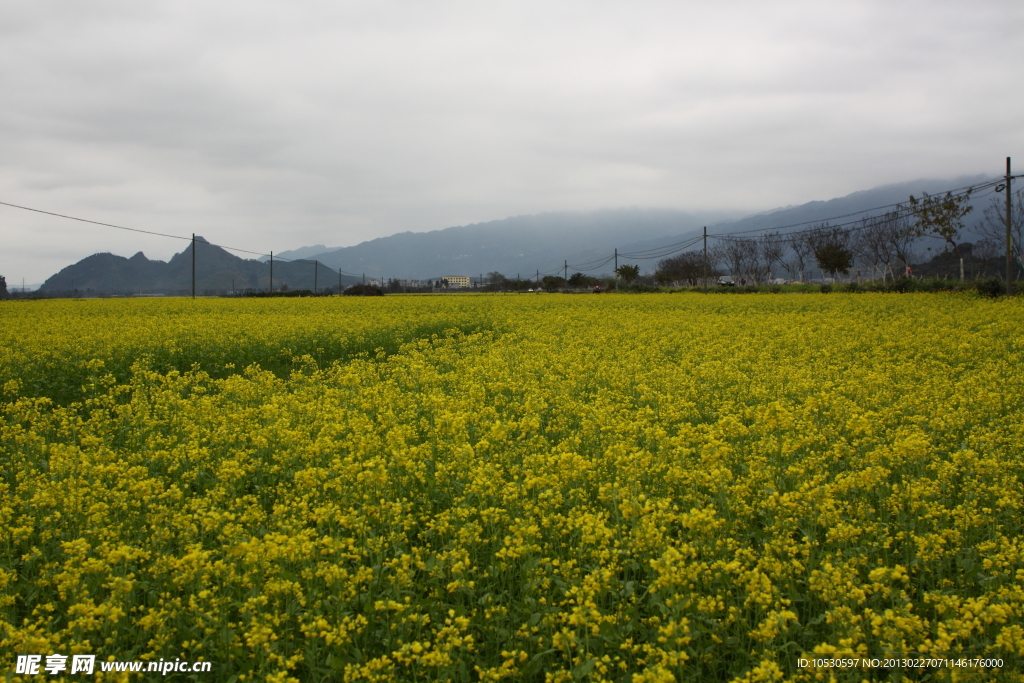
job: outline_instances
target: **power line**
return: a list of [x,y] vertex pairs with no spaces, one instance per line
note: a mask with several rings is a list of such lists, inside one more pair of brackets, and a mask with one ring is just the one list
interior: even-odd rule
[[[756,233],[774,234],[778,238],[778,242],[789,244],[797,241],[804,235],[822,227],[830,229],[847,228],[849,232],[855,232],[870,227],[862,223],[867,220],[880,217],[876,216],[866,216],[850,221],[833,224],[829,222],[834,219],[822,219],[793,225],[817,224],[814,228],[784,233],[773,232],[790,226],[782,226],[778,228],[769,228],[747,231],[740,231],[733,233],[711,234],[707,236],[726,241],[740,241],[748,238],[736,236],[745,234]],[[995,181],[974,186],[982,189],[974,196],[979,199],[991,196],[994,192],[994,187],[998,181]],[[906,206],[901,203],[875,209],[897,207],[902,209]],[[954,197],[961,196],[966,193],[953,194]],[[854,216],[858,214],[848,214],[844,217]],[[940,196],[940,192],[933,196]],[[907,209],[908,214],[913,213]]]
[[[778,231],[809,225],[826,225],[830,228],[842,228],[860,223],[868,217],[831,225],[831,221],[844,219],[893,208],[906,209],[904,201],[845,214],[773,227],[706,235],[720,240],[731,241],[745,239],[736,235],[774,232],[780,243],[791,243],[810,230],[795,231],[779,235]],[[0,201],[0,205],[32,212],[105,227],[180,240],[196,243],[195,238],[117,225]],[[637,260],[651,260],[665,257],[680,252],[701,241],[704,237],[700,237],[629,253],[618,253],[617,256]],[[1020,175],[1008,176],[939,193],[951,195],[955,197],[977,192],[976,197],[981,198],[993,193],[997,185],[1024,176]],[[600,257],[572,266],[576,271],[592,271],[602,267],[613,259],[615,255]],[[230,251],[267,258],[268,254],[230,246],[205,242],[206,244]],[[278,261],[318,265],[318,260],[292,259],[276,257]],[[569,266],[565,261],[554,268],[541,272],[545,275],[555,275]],[[326,268],[342,275],[358,278],[358,274],[350,273],[339,268],[332,269],[325,264]],[[849,228],[852,232],[866,226]],[[984,190],[994,190],[983,194]]]
[[[6,206],[32,212],[105,227],[180,240],[196,243],[195,236],[187,237],[123,226],[67,215],[0,201],[0,205]],[[204,243],[230,251],[254,255],[260,257],[270,256],[268,254],[209,242],[204,239]],[[291,259],[276,257],[278,261],[315,264],[315,262],[303,259]],[[359,277],[355,274],[349,273],[338,268],[331,270],[352,277]],[[330,268],[325,263],[325,267]]]
[[596,264],[588,267],[579,266],[570,264],[569,267],[571,267],[578,272],[587,272],[596,270],[611,262],[614,257],[613,256],[609,256],[601,260],[593,262]]
[[[841,228],[862,223],[868,216],[837,224],[830,222],[894,208],[902,210],[906,208],[904,201],[835,216],[768,228],[762,228],[718,234],[709,234],[705,236],[727,241],[747,239],[736,235],[775,232],[781,243],[791,243],[797,240],[799,236],[813,230],[794,231],[780,235],[776,231],[809,225],[826,225],[830,228]],[[630,253],[617,253],[618,256],[636,260],[650,260],[666,257],[684,250],[706,238],[702,235],[693,239]],[[942,192],[936,194],[941,196],[947,194],[956,197],[973,193],[979,199],[988,196],[997,185],[1007,180],[1005,176],[997,179]],[[579,264],[584,267],[598,262],[598,265],[585,268],[573,266],[577,271],[588,271],[595,270],[611,260],[615,255],[603,259],[599,258]],[[867,227],[862,225],[849,230],[854,231]],[[1010,180],[1023,176],[1011,176]]]
[[700,236],[687,241],[678,243],[664,247],[660,251],[654,250],[650,250],[646,252],[626,253],[620,253],[619,256],[638,260],[650,260],[667,256],[680,252],[696,244],[704,238]]
[[[782,230],[789,228],[832,221],[896,207],[905,208],[906,202],[900,202],[858,211],[852,213],[835,216],[768,228],[763,228],[719,234],[709,234],[709,237],[723,238],[732,235],[748,234]],[[981,191],[995,186],[1004,180],[1003,177],[999,179],[938,193],[933,196],[949,194],[955,197],[960,196],[968,192]],[[850,225],[860,221],[857,220],[833,226]],[[987,195],[978,194],[979,199]]]
[[634,258],[643,258],[648,254],[657,252],[659,253],[668,250],[673,250],[677,248],[684,248],[692,243],[692,237],[691,239],[685,240],[679,242],[652,248],[635,252],[626,253],[624,252],[618,255]]
[[0,205],[3,205],[32,212],[54,216],[76,221],[130,231],[153,235],[188,241],[192,241],[192,238],[149,231],[110,224],[42,210],[23,206],[5,202],[0,202]]

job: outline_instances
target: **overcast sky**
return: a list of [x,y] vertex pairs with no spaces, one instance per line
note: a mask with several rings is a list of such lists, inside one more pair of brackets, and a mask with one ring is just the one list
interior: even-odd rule
[[[554,2],[264,2],[260,1],[176,2],[4,0],[0,10],[0,201],[161,232],[203,235],[213,242],[276,252],[316,243],[344,246],[405,230],[421,231],[544,211],[630,206],[750,212],[838,196],[879,185],[918,178],[1001,173],[1008,154],[1024,168],[1024,4],[1018,0],[984,2]],[[0,206],[0,272],[13,284],[38,281],[98,250],[168,259],[186,243],[64,221]]]

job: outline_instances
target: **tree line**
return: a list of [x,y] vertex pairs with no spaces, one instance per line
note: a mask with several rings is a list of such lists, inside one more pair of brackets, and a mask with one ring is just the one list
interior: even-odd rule
[[[802,281],[813,267],[832,276],[848,275],[855,262],[860,266],[864,276],[881,277],[883,282],[912,274],[912,267],[923,259],[919,248],[926,239],[940,240],[960,263],[960,277],[964,279],[964,263],[968,257],[986,267],[990,264],[996,266],[1005,256],[1005,199],[994,197],[977,228],[981,238],[968,245],[959,241],[965,218],[972,210],[969,191],[959,195],[911,197],[907,206],[900,205],[885,213],[864,218],[854,226],[834,226],[824,223],[793,233],[768,232],[756,237],[723,237],[707,251],[706,264],[703,249],[686,252],[659,261],[653,280],[659,284],[696,286],[704,279],[705,271],[710,279],[726,274],[763,285],[774,275],[785,273],[787,280]],[[1017,190],[1012,199],[1011,226],[1014,260],[1023,269],[1022,238],[1024,234],[1024,192]]]

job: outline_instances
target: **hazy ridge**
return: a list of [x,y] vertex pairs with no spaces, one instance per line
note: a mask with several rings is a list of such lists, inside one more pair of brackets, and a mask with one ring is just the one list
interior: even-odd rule
[[[693,213],[662,209],[610,209],[588,212],[559,212],[520,216],[427,232],[404,232],[333,250],[317,244],[279,253],[279,257],[312,261],[347,273],[342,284],[351,284],[361,278],[434,279],[449,275],[479,276],[496,270],[509,277],[531,278],[537,273],[561,273],[567,261],[570,273],[579,270],[609,274],[613,266],[587,263],[606,258],[617,248],[622,255],[677,244],[699,237],[706,224],[709,234],[750,233],[779,229],[790,231],[802,228],[788,226],[824,220],[906,201],[910,194],[937,193],[985,181],[985,176],[968,176],[945,180],[927,179],[882,186],[825,201],[817,201],[726,221],[724,213]],[[151,260],[140,252],[130,258],[109,254],[94,254],[52,276],[40,288],[44,291],[94,290],[107,292],[182,293],[191,289],[191,245],[167,262]],[[201,239],[197,249],[197,291],[255,288],[266,289],[270,283],[269,265],[265,261],[240,258]],[[293,289],[313,289],[315,267],[309,262],[274,261],[274,287],[285,285]],[[978,198],[962,239],[970,240],[989,198]],[[321,287],[338,286],[336,274],[319,271],[316,284]],[[658,260],[621,257],[620,262],[638,263],[644,272],[653,270]]]

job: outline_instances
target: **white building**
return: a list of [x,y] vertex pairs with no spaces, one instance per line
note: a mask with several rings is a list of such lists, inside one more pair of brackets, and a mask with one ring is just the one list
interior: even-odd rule
[[470,276],[446,276],[441,280],[447,280],[449,288],[466,288],[470,287]]

